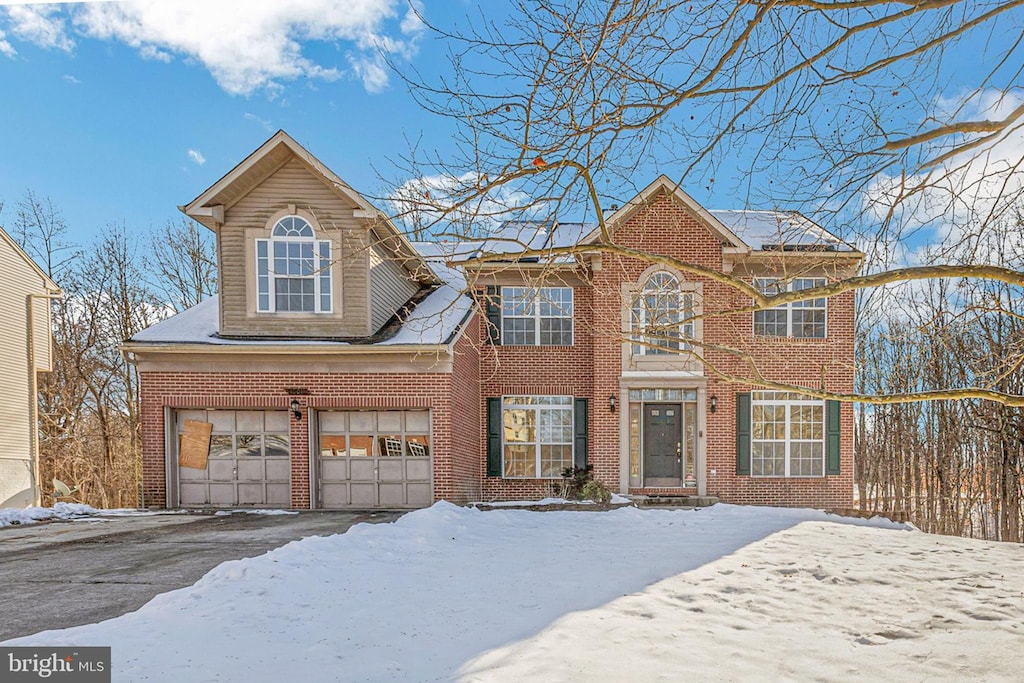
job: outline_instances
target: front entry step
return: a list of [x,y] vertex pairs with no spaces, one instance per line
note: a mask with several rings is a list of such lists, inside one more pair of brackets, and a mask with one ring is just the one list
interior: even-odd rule
[[715,496],[708,496],[686,495],[682,496],[660,495],[630,495],[629,497],[638,507],[667,507],[690,508],[708,507],[719,502],[719,498]]

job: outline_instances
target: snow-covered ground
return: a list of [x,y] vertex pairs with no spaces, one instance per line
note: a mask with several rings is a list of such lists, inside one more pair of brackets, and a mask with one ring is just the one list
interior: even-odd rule
[[440,503],[385,525],[357,525],[344,535],[308,538],[255,558],[224,563],[191,587],[158,596],[136,612],[111,621],[9,641],[19,645],[112,645],[116,681],[434,681],[857,680],[1020,680],[1024,647],[1024,547],[928,535],[887,522],[844,519],[810,511],[720,505],[696,511],[621,509],[606,512],[497,510],[488,512]]
[[96,509],[84,504],[74,503],[58,502],[51,508],[36,507],[22,508],[0,508],[0,527],[7,526],[31,524],[41,521],[78,519],[98,513]]
[[[59,502],[50,508],[39,507],[19,508],[0,508],[0,527],[32,524],[43,521],[70,521],[103,522],[106,518],[185,514],[186,510],[171,510],[149,511],[130,508],[98,509],[85,504],[77,503]],[[253,511],[268,514],[277,514],[284,511]]]

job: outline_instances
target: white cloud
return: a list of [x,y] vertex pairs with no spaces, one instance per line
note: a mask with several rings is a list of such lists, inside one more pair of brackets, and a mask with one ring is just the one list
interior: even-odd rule
[[[874,221],[893,220],[906,235],[922,229],[935,246],[956,244],[965,239],[977,242],[982,233],[1011,217],[1011,209],[1020,206],[1024,196],[1024,129],[1016,126],[979,148],[967,151],[926,172],[908,175],[879,175],[863,197],[863,206]],[[936,120],[1002,120],[1024,102],[1024,91],[1005,92],[991,90],[965,97],[944,99],[936,102]],[[931,249],[925,245],[920,253],[907,254],[907,261],[926,260]],[[990,260],[979,253],[979,260]],[[968,142],[977,137],[965,137]]]
[[61,77],[66,81],[76,85],[82,82],[74,76],[69,74],[65,74]]
[[7,12],[9,17],[12,34],[21,39],[45,48],[54,48],[69,52],[73,49],[75,42],[68,36],[66,22],[58,5],[43,4],[30,6],[18,5],[9,7]]
[[528,207],[530,199],[526,193],[510,187],[499,187],[483,196],[477,197],[478,176],[472,173],[466,173],[459,176],[434,175],[417,177],[407,181],[390,194],[388,200],[395,217],[410,229],[420,232],[425,230],[457,237],[479,237],[511,218],[529,217]]
[[275,132],[270,121],[266,119],[262,119],[254,114],[248,112],[243,115],[246,120],[254,122],[260,125],[265,131],[270,132]]
[[388,58],[397,58],[409,61],[417,54],[419,38],[425,27],[420,15],[423,11],[420,3],[414,1],[400,23],[400,30],[404,38],[399,39],[370,32],[358,39],[357,43],[362,50],[348,55],[349,65],[363,82],[367,92],[379,92],[385,89],[389,82],[389,73]]
[[137,50],[143,58],[168,61],[177,57],[201,63],[226,92],[245,96],[260,90],[273,94],[280,90],[282,82],[299,79],[335,80],[346,74],[346,69],[330,64],[319,64],[302,53],[306,41],[323,41],[349,47],[346,57],[349,73],[360,79],[367,90],[374,93],[388,87],[389,73],[382,51],[404,61],[415,57],[423,24],[412,10],[399,17],[402,0],[249,0],[243,4],[233,0],[127,0],[121,2],[96,2],[55,6],[12,7],[7,10],[13,35],[41,45],[69,50],[75,45],[69,34],[69,23],[79,36],[124,43]]
[[11,44],[5,40],[5,33],[0,29],[0,53],[12,59],[17,53]]
[[201,152],[195,149],[188,149],[187,155],[191,161],[200,166],[206,163],[206,158],[201,154]]

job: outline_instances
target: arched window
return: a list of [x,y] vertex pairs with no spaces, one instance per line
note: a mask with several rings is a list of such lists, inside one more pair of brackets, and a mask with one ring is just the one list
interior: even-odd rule
[[646,355],[674,354],[691,349],[691,345],[683,341],[694,337],[693,308],[693,292],[681,292],[679,280],[669,272],[659,271],[649,276],[634,299],[632,311],[633,355]]
[[278,220],[273,226],[270,239],[256,239],[257,291],[257,311],[262,312],[294,312],[327,313],[332,312],[331,279],[331,246],[329,240],[316,240],[312,224],[301,216],[289,215]]

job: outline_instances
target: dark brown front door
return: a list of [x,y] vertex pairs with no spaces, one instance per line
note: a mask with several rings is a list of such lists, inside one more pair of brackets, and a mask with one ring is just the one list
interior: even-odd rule
[[680,404],[645,404],[643,410],[644,418],[643,429],[644,485],[654,487],[681,487],[682,470],[681,455],[682,427],[682,413]]

